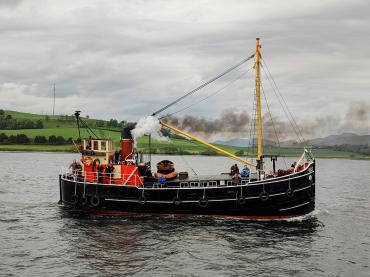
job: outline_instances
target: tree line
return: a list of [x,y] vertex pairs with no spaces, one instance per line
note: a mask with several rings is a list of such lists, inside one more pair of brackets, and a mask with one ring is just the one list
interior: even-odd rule
[[43,122],[40,120],[35,121],[35,122],[28,119],[21,120],[12,118],[11,114],[6,115],[3,110],[0,110],[0,129],[5,130],[29,129],[43,129],[44,127]]
[[370,155],[370,146],[369,144],[359,145],[355,145],[345,144],[343,145],[338,145],[326,147],[326,148],[338,151],[343,151],[357,153],[365,155]]
[[0,133],[0,144],[47,144],[56,145],[71,144],[72,142],[72,138],[65,139],[65,137],[52,135],[48,137],[44,136],[35,136],[33,139],[24,134],[20,134],[7,136],[5,133]]
[[106,127],[111,128],[121,128],[125,127],[128,122],[124,120],[120,121],[120,122],[116,119],[111,119],[108,121],[100,120],[96,120],[95,123],[95,127],[100,128]]

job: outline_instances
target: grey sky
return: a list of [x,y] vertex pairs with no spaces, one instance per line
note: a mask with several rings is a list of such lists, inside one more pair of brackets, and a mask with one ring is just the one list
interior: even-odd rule
[[[338,131],[339,124],[344,132],[354,130],[364,133],[370,133],[370,113],[366,112],[360,123],[350,124],[346,115],[355,107],[370,109],[370,63],[370,30],[370,1],[331,1],[325,0],[295,1],[250,1],[184,1],[91,1],[8,1],[0,0],[0,108],[39,113],[52,113],[52,84],[57,83],[57,113],[70,114],[77,108],[92,117],[137,120],[193,88],[254,52],[255,37],[261,37],[263,56],[297,120],[305,123],[322,119],[336,119],[337,126],[331,122],[325,125],[327,133]],[[208,117],[217,117],[223,110],[250,111],[252,105],[253,71],[249,73],[206,103],[201,103],[186,113]],[[250,63],[201,93],[200,98],[222,87],[251,67]],[[283,114],[266,80],[264,86],[273,114],[284,120]],[[186,103],[172,110],[183,107]]]

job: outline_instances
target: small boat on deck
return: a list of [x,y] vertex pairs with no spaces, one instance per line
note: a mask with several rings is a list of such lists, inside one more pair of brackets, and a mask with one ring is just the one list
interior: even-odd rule
[[[135,150],[133,137],[131,132],[133,127],[128,126],[122,130],[120,142],[120,149],[116,151],[114,141],[93,136],[81,140],[78,149],[81,154],[82,168],[77,167],[59,176],[60,198],[60,203],[65,206],[94,213],[113,214],[121,212],[125,214],[185,214],[243,218],[248,219],[274,219],[299,216],[312,212],[315,208],[315,161],[309,149],[303,149],[302,155],[290,169],[275,170],[276,156],[269,156],[263,155],[262,138],[261,94],[260,87],[261,45],[257,38],[255,54],[244,61],[254,58],[254,67],[256,75],[255,90],[257,137],[257,151],[254,163],[249,160],[239,157],[203,140],[176,128],[163,120],[159,120],[162,127],[188,139],[204,145],[243,164],[247,170],[240,173],[235,167],[230,174],[201,175],[191,176],[186,172],[176,172],[174,163],[168,160],[163,160],[157,164],[156,172],[152,174],[153,169],[150,160],[146,160]],[[266,164],[267,156],[272,161],[273,171],[268,173]],[[78,128],[84,124],[79,112],[75,112]]]

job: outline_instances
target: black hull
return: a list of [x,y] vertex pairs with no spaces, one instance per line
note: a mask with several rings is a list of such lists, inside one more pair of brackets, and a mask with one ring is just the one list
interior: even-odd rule
[[108,214],[112,212],[162,214],[186,214],[259,218],[276,218],[298,216],[307,214],[315,210],[315,164],[313,163],[303,171],[282,177],[256,182],[249,182],[245,180],[238,184],[224,180],[215,180],[207,183],[206,179],[202,179],[198,182],[176,181],[169,182],[164,185],[160,185],[153,183],[145,183],[143,187],[116,185],[85,183],[74,180],[69,176],[60,176],[60,193],[61,201],[64,205],[76,209]]

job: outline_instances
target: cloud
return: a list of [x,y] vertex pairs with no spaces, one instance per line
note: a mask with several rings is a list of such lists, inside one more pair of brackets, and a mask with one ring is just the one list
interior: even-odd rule
[[[370,7],[369,1],[301,1],[298,6],[294,0],[281,2],[271,1],[119,1],[60,1],[48,2],[36,1],[0,1],[0,33],[2,40],[0,47],[0,95],[2,108],[39,113],[51,111],[52,84],[57,83],[57,113],[70,114],[77,108],[92,117],[136,120],[153,112],[252,53],[256,35],[262,38],[263,56],[288,104],[298,121],[304,122],[337,115],[338,111],[346,111],[353,101],[370,104],[368,77],[370,73],[370,66],[366,59],[370,54],[368,37],[370,22],[367,12]],[[246,110],[251,114],[253,103],[253,74],[251,72],[217,95],[185,111],[179,115],[189,114],[211,120],[218,117],[224,109],[233,109],[236,113]],[[221,88],[252,66],[251,62],[236,72],[232,73],[185,102],[169,111],[176,111]],[[273,113],[278,118],[285,117],[268,82],[265,78],[263,85]],[[351,125],[354,129],[362,131],[357,125]]]

